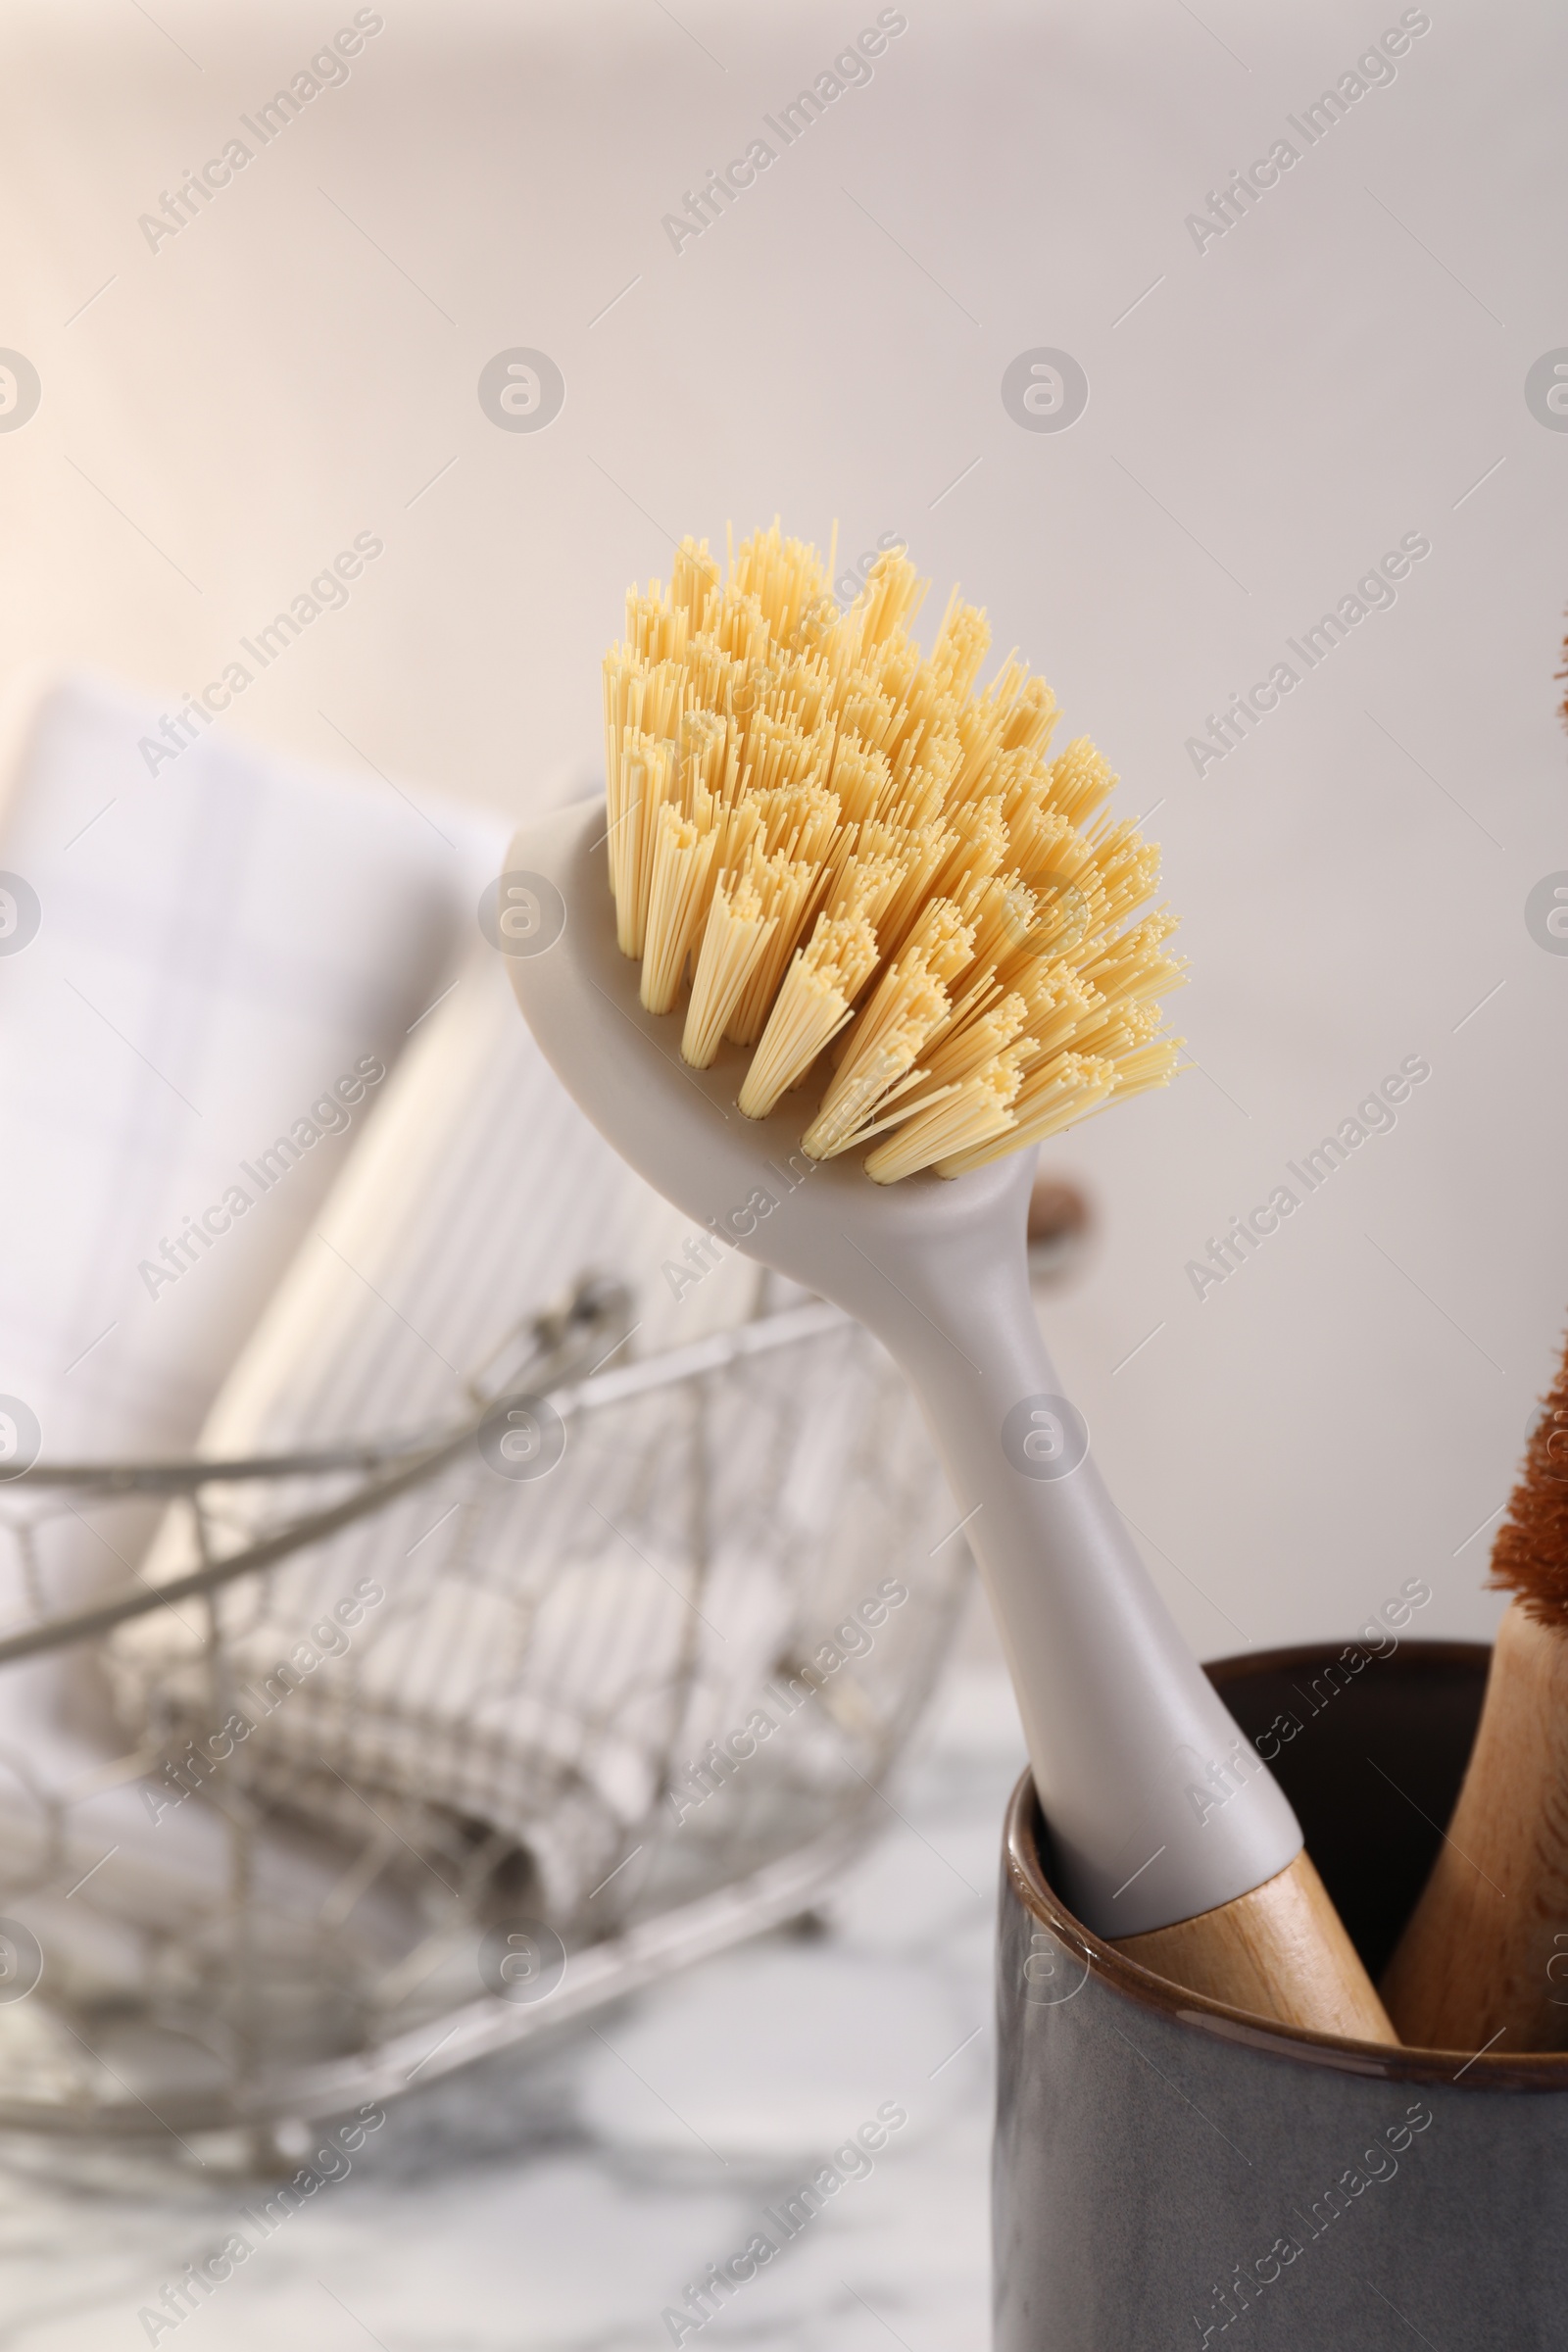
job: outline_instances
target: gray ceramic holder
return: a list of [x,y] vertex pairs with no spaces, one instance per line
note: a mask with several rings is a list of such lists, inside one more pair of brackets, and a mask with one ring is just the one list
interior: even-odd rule
[[[996,2352],[1543,2352],[1568,2345],[1568,2055],[1398,2051],[1266,2024],[1166,1984],[1086,1931],[1054,1895],[1049,1844],[1027,1773],[1008,1807],[999,1946],[1000,2073],[994,2181]],[[1420,1890],[1459,1786],[1481,1703],[1490,1652],[1482,1645],[1406,1642],[1392,1655],[1311,1647],[1227,1660],[1208,1670],[1244,1732],[1258,1742],[1302,1823],[1308,1849],[1375,1979]]]

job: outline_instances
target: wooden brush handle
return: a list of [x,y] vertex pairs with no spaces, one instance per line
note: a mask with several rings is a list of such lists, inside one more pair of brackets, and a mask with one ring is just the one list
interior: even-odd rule
[[1117,1941],[1117,1950],[1184,1988],[1288,2025],[1359,2040],[1392,2043],[1396,2037],[1386,2011],[1306,1852],[1261,1886],[1224,1905],[1176,1924]]
[[1498,2034],[1503,2054],[1568,2047],[1568,1633],[1537,1624],[1515,1600],[1499,1625],[1480,1725],[1462,1789],[1430,1878],[1382,1983],[1383,1996],[1404,2041],[1473,2055]]

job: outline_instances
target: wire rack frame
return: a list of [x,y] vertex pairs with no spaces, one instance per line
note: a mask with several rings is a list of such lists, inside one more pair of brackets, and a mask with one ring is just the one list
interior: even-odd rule
[[[498,2051],[557,2034],[607,2003],[811,1908],[884,1813],[883,1784],[930,1690],[969,1564],[961,1536],[934,1540],[949,1516],[941,1481],[898,1373],[864,1333],[824,1302],[788,1307],[663,1355],[616,1364],[632,1323],[629,1293],[592,1276],[468,1382],[459,1410],[441,1427],[234,1461],[35,1465],[5,1490],[22,1620],[0,1635],[0,1667],[77,1657],[113,1690],[131,1743],[64,1788],[0,1745],[14,1796],[0,1795],[0,2130],[111,2140],[261,2131],[392,2097]],[[139,1499],[189,1510],[189,1565],[66,1605],[51,1595],[38,1543],[52,1517],[91,1501]],[[276,1626],[312,1621],[322,1591],[367,1561],[388,1587],[386,1610],[324,1695],[287,1684],[220,1769],[194,1771],[192,1725],[246,1721]],[[110,1853],[72,1827],[76,1808],[138,1783],[156,1819],[172,1798],[207,1835],[202,1862],[164,1868],[156,1835]],[[518,1409],[561,1430],[564,1453],[545,1478],[496,1476],[496,1434]],[[420,1669],[446,1675],[465,1702],[455,1723],[410,1696]],[[764,1688],[777,1738],[739,1737]],[[476,1623],[484,1672],[466,1683],[463,1636]],[[911,1605],[865,1602],[880,1583]]]

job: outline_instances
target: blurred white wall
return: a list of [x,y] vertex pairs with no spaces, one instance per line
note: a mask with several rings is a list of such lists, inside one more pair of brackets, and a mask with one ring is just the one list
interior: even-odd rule
[[[1095,1273],[1054,1317],[1060,1362],[1158,1576],[1204,1652],[1351,1629],[1409,1576],[1436,1589],[1414,1631],[1484,1630],[1485,1515],[1500,1505],[1568,1298],[1562,1054],[1568,964],[1526,931],[1526,895],[1568,862],[1556,668],[1568,573],[1568,437],[1526,407],[1526,371],[1568,341],[1562,157],[1568,19],[1539,7],[1433,4],[1394,69],[1311,143],[1289,125],[1402,18],[1390,0],[1012,8],[906,0],[906,27],[706,232],[674,249],[661,218],[735,155],[879,13],[867,0],[439,8],[386,0],[349,69],[265,144],[242,126],[357,15],[345,3],[18,5],[8,13],[2,178],[12,226],[0,337],[38,370],[37,414],[0,439],[0,659],[8,671],[83,663],[163,699],[199,689],[363,532],[385,550],[234,702],[228,723],[258,743],[524,808],[562,761],[594,753],[598,662],[629,577],[666,571],[671,536],[771,517],[854,555],[898,530],[944,594],[958,577],[1122,769],[1125,812],[1156,811],[1195,978],[1178,1009],[1202,1069],[1058,1148],[1104,1208]],[[1236,1273],[1199,1298],[1184,1268],[1411,1054],[1432,1076]],[[1407,533],[1432,551],[1241,746],[1198,774],[1186,741],[1270,666]],[[1007,364],[1040,347],[1067,351],[1088,374],[1088,411],[1065,432],[1023,430],[1001,398]],[[542,432],[498,430],[476,393],[487,361],[516,347],[546,352],[564,376],[564,408]],[[138,220],[238,134],[255,152],[196,219],[153,247]],[[1299,160],[1202,251],[1186,219],[1283,136]]]

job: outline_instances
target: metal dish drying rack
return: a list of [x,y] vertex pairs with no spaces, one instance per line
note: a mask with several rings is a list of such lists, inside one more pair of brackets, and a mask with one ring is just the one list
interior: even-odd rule
[[[659,1356],[627,1360],[632,1297],[616,1282],[586,1277],[559,1309],[531,1319],[441,1428],[246,1460],[32,1466],[0,1493],[0,1573],[12,1553],[0,1668],[49,1672],[95,1696],[101,1726],[127,1641],[181,1621],[181,1706],[118,1723],[95,1768],[67,1782],[15,1742],[0,1675],[0,2131],[106,2139],[269,2132],[394,2096],[490,2054],[556,2032],[672,1971],[808,1912],[886,1811],[881,1788],[931,1689],[964,1587],[969,1555],[904,1383],[871,1339],[827,1303],[794,1303]],[[669,1587],[683,1632],[636,1696],[643,1770],[593,1886],[544,1905],[524,1841],[496,1829],[483,1801],[449,1813],[436,1847],[352,1788],[360,1666],[320,1666],[307,1760],[252,1740],[192,1743],[192,1723],[233,1724],[243,1623],[349,1535],[409,1619],[451,1574],[483,1575],[525,1626],[585,1540],[618,1547]],[[784,1609],[765,1666],[806,1698],[773,1738],[727,1763],[692,1743],[712,1727],[714,1559],[769,1559]],[[189,1565],[68,1603],[40,1566],[39,1537],[58,1514],[136,1499],[184,1514]],[[547,1678],[579,1713],[548,1759],[546,1803],[579,1803],[608,1727],[552,1667]],[[908,1592],[843,1666],[802,1680],[804,1666],[887,1580]],[[547,1423],[564,1444],[548,1476],[495,1475],[496,1434],[518,1422],[531,1433]],[[108,1793],[148,1819],[112,1847],[90,1809]],[[331,1819],[299,1796],[317,1757],[346,1793]],[[206,1843],[175,1854],[159,1823],[174,1796]],[[526,1682],[530,1645],[521,1639],[513,1668]]]

